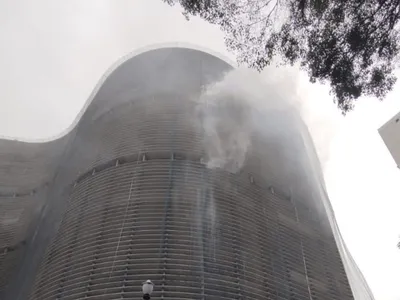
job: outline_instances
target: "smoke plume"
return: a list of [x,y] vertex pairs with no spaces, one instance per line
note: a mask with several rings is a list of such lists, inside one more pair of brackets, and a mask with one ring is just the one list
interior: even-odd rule
[[[221,81],[205,87],[199,101],[198,110],[201,124],[205,134],[204,143],[207,155],[207,167],[212,168],[222,168],[232,172],[238,172],[243,165],[248,152],[252,147],[252,135],[257,132],[262,134],[267,139],[275,138],[284,131],[285,126],[294,126],[287,124],[273,124],[271,129],[271,119],[265,119],[264,116],[271,116],[271,112],[277,113],[298,111],[299,101],[296,102],[296,79],[292,74],[278,69],[271,72],[267,72],[262,76],[258,72],[247,69],[238,69],[226,74]],[[289,90],[285,88],[279,89],[282,85],[291,86]]]

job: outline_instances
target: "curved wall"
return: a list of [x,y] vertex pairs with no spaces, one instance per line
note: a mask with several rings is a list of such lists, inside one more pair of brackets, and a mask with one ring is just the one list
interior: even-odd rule
[[65,147],[69,139],[69,135],[58,140],[47,143],[26,143],[18,141],[0,140],[0,298],[19,266],[19,262],[24,255],[27,248],[29,238],[34,234],[36,223],[47,197],[48,188],[53,180]]
[[[95,98],[90,102],[76,126],[69,131],[67,135],[56,140],[45,143],[28,143],[1,139],[0,153],[5,155],[4,165],[0,165],[0,194],[6,198],[13,197],[12,204],[3,200],[0,204],[4,215],[9,215],[21,205],[25,217],[13,218],[12,224],[5,219],[0,221],[0,236],[4,234],[13,238],[0,239],[0,273],[5,280],[0,285],[0,294],[11,299],[26,299],[46,247],[58,228],[71,190],[76,180],[94,166],[121,156],[136,152],[136,149],[127,150],[123,145],[129,132],[119,132],[120,137],[109,141],[106,135],[94,139],[95,129],[94,121],[104,115],[105,121],[114,107],[156,94],[167,94],[178,91],[182,95],[194,97],[200,93],[203,85],[218,80],[223,76],[222,71],[232,69],[230,65],[216,57],[197,50],[173,47],[151,50],[122,62],[102,80],[108,84],[102,84],[95,89]],[[31,194],[41,195],[39,200],[31,199],[29,206],[21,204],[19,197],[26,196]],[[22,266],[17,273],[12,276],[18,265]],[[24,242],[22,246],[17,236],[23,237]],[[111,151],[99,151],[100,146]],[[114,144],[118,139],[122,145]],[[146,145],[146,137],[141,144]],[[10,177],[10,166],[13,171]],[[40,217],[40,222],[35,222]]]
[[[20,156],[9,158],[16,169],[15,180],[4,179],[4,198],[0,202],[6,214],[23,207],[22,212],[11,221],[1,222],[0,233],[9,232],[5,248],[0,267],[0,273],[12,279],[4,293],[6,299],[113,299],[140,297],[140,283],[150,277],[156,284],[154,298],[179,299],[353,299],[341,258],[325,212],[321,214],[321,200],[314,192],[305,170],[288,176],[280,168],[297,162],[287,162],[279,146],[255,133],[252,149],[241,172],[233,174],[223,170],[209,170],[204,164],[203,131],[196,119],[196,105],[203,86],[221,79],[232,67],[214,56],[195,50],[179,48],[166,48],[146,52],[126,61],[107,77],[75,128],[65,137],[50,143],[35,145],[8,141],[1,152],[10,155],[10,144]],[[38,222],[32,203],[44,203]],[[19,259],[20,270],[11,278],[11,272]],[[309,143],[300,133],[292,132],[301,142]],[[275,111],[275,121],[289,117]],[[28,147],[35,149],[37,155],[27,156]],[[306,155],[306,148],[299,149],[299,155]],[[37,227],[28,226],[37,222]]]

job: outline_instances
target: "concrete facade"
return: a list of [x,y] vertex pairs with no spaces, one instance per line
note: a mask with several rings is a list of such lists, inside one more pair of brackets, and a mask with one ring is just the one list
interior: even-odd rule
[[[81,299],[141,299],[141,281],[151,279],[156,285],[152,299],[284,299],[309,300],[354,299],[334,234],[307,167],[296,161],[288,162],[280,146],[255,134],[252,148],[241,171],[235,174],[219,169],[209,169],[203,162],[207,158],[203,146],[203,132],[196,120],[196,101],[204,85],[221,79],[232,67],[221,59],[200,51],[182,48],[164,48],[143,53],[127,60],[107,77],[78,123],[66,136],[48,143],[30,144],[13,141],[1,141],[0,189],[0,275],[0,298],[12,300]],[[304,143],[311,143],[309,136],[305,137],[295,132],[287,133],[287,139],[300,141],[294,149],[300,158],[308,155]],[[294,116],[272,111],[269,120],[274,127],[283,119]],[[287,172],[289,166],[296,166],[296,172]]]
[[387,147],[393,158],[398,168],[400,168],[400,112],[387,122],[379,129],[379,133]]

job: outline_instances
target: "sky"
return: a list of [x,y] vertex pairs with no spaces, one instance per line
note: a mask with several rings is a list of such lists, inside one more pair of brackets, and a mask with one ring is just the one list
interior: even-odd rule
[[[150,45],[176,42],[187,43],[210,49],[231,59],[235,57],[226,51],[222,32],[216,27],[195,18],[188,22],[182,17],[179,8],[171,8],[159,0],[111,1],[101,0],[71,1],[41,0],[1,0],[0,8],[0,135],[15,139],[29,140],[48,139],[62,134],[71,124],[83,106],[99,79],[115,61],[133,51]],[[296,92],[301,100],[303,115],[315,141],[322,163],[327,187],[344,240],[367,280],[377,300],[400,300],[400,251],[396,247],[400,234],[400,172],[376,130],[400,110],[400,82],[383,102],[370,98],[359,99],[354,111],[343,117],[333,103],[327,86],[309,83],[305,75],[295,67],[290,70],[297,81]]]

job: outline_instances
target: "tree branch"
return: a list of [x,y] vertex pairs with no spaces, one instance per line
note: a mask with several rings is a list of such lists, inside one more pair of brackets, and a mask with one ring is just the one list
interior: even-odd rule
[[[267,16],[261,19],[247,25],[248,27],[252,26],[261,22],[263,22],[269,19],[271,15],[277,8],[279,6],[280,0],[277,0],[275,3],[275,4]],[[272,1],[267,1],[270,2]]]

